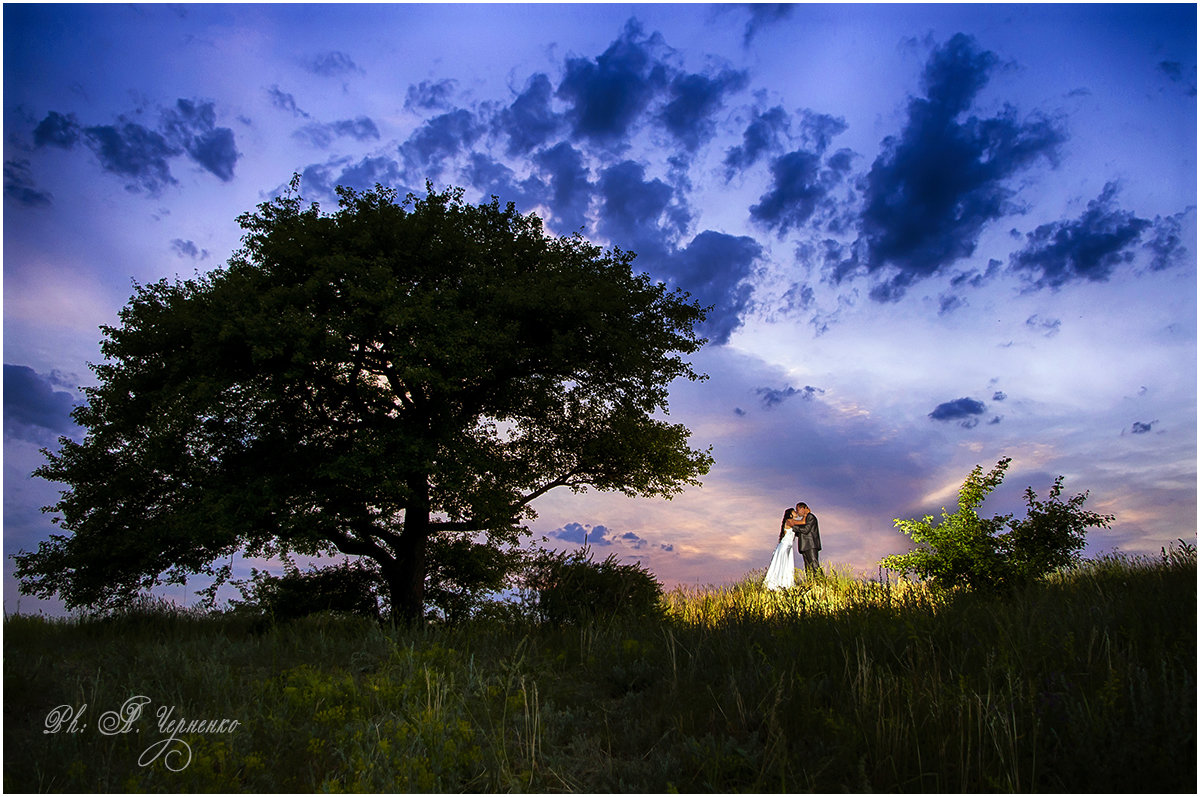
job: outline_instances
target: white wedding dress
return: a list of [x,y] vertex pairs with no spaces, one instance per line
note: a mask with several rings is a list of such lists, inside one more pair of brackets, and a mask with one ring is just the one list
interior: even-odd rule
[[778,544],[774,552],[764,580],[765,587],[769,590],[785,589],[794,586],[794,546],[795,534],[792,529],[788,529]]

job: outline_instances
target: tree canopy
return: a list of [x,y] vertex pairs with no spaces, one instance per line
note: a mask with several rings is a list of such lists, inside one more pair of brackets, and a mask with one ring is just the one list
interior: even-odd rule
[[493,543],[516,540],[536,498],[557,487],[670,497],[708,472],[712,457],[688,445],[689,429],[663,420],[671,381],[702,379],[685,358],[704,344],[694,331],[705,311],[685,295],[632,270],[633,253],[546,233],[536,215],[520,215],[512,205],[464,203],[460,188],[397,201],[394,190],[339,190],[339,209],[331,214],[301,200],[296,179],[289,192],[238,218],[246,235],[225,268],[191,279],[137,286],[117,325],[102,327],[102,363],[91,366],[99,381],[73,416],[86,433],[81,443],[65,438],[35,475],[67,485],[50,511],[65,532],[15,557],[23,591],[44,596],[59,594],[69,606],[113,606],[145,589],[197,573],[228,577],[227,559],[239,550],[251,555],[341,553],[374,558],[391,587],[392,606],[408,617],[421,613],[428,539],[434,534],[484,532]]

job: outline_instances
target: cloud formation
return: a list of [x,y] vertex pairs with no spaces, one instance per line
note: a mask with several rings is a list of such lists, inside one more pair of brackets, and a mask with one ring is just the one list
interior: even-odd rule
[[53,195],[37,188],[33,176],[30,161],[23,159],[13,159],[4,161],[3,175],[4,179],[4,196],[22,205],[28,207],[41,207],[48,206],[52,203]]
[[972,37],[959,33],[933,52],[921,79],[926,96],[909,100],[907,124],[899,135],[886,138],[865,179],[865,203],[860,222],[861,259],[853,264],[879,279],[869,295],[878,302],[896,302],[913,283],[931,276],[957,261],[973,254],[983,227],[1011,211],[1011,178],[1042,159],[1054,163],[1066,135],[1049,119],[1037,117],[1022,122],[1010,106],[993,118],[965,117],[979,91],[986,85],[999,57],[989,51],[980,50]]
[[[931,420],[942,421],[958,421],[963,428],[974,428],[979,422],[978,416],[983,415],[987,409],[983,402],[967,397],[961,398],[939,404],[928,416]],[[993,420],[993,423],[999,422],[998,418]]]
[[669,75],[666,66],[659,62],[654,51],[663,44],[658,33],[646,38],[637,19],[629,19],[619,37],[600,55],[593,59],[573,57],[566,61],[564,77],[557,89],[557,96],[568,103],[567,117],[574,137],[617,148],[626,145],[626,138],[636,120],[646,109],[655,95],[668,84]]
[[[1057,289],[1072,281],[1107,282],[1117,267],[1133,261],[1146,232],[1156,225],[1116,206],[1115,199],[1118,189],[1116,183],[1107,183],[1098,198],[1089,202],[1086,209],[1078,219],[1044,224],[1027,234],[1025,246],[1010,257],[1010,268],[1027,279],[1033,287]],[[1159,231],[1146,247],[1152,256],[1152,268],[1165,268],[1173,262],[1182,245],[1177,219],[1160,220]]]
[[79,429],[69,415],[77,402],[73,394],[56,388],[62,386],[53,374],[48,376],[39,374],[27,366],[4,363],[3,368],[4,406],[3,410],[6,436],[38,443],[48,443],[58,435],[69,435]]
[[179,99],[174,106],[161,110],[159,125],[155,129],[122,118],[110,125],[82,126],[73,114],[66,115],[52,111],[34,128],[33,137],[35,147],[53,146],[69,150],[82,142],[92,150],[105,170],[128,179],[127,189],[157,195],[167,186],[177,184],[168,161],[185,154],[195,163],[225,182],[232,180],[239,155],[232,129],[216,126],[215,103]]

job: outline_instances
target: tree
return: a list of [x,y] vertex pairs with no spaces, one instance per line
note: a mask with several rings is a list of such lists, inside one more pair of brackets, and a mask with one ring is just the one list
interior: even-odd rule
[[919,521],[895,519],[894,524],[917,545],[908,553],[886,556],[881,563],[883,567],[929,579],[942,586],[996,589],[1030,581],[1078,561],[1084,545],[1088,527],[1109,527],[1115,517],[1082,510],[1087,493],[1076,495],[1062,503],[1063,476],[1057,477],[1045,502],[1039,501],[1031,487],[1026,489],[1027,516],[1021,520],[1009,515],[981,518],[977,511],[987,497],[1002,481],[1012,458],[1002,458],[986,476],[981,466],[976,466],[967,477],[959,491],[958,511],[952,514],[942,509],[942,523],[935,525],[929,514]]
[[287,193],[240,217],[244,243],[223,269],[190,280],[139,285],[115,327],[102,327],[102,364],[92,366],[99,381],[73,416],[87,434],[81,443],[64,438],[35,475],[68,485],[50,510],[66,532],[14,557],[23,591],[44,596],[58,593],[69,607],[117,605],[143,589],[198,573],[227,578],[233,552],[253,555],[343,553],[375,559],[388,583],[392,607],[407,619],[421,616],[430,537],[447,532],[480,532],[497,544],[516,540],[536,498],[557,487],[670,498],[709,470],[711,455],[688,447],[689,430],[652,416],[667,412],[667,385],[676,378],[702,379],[684,358],[705,343],[693,332],[705,310],[632,269],[633,253],[601,249],[580,237],[549,237],[538,218],[498,204],[465,205],[460,188],[397,202],[395,192],[380,186],[364,193],[339,188],[339,209],[330,215],[300,200],[297,177]]

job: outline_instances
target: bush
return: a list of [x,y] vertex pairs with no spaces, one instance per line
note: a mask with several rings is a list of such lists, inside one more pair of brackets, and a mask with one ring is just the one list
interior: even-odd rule
[[341,612],[379,619],[381,596],[386,593],[381,576],[375,564],[359,560],[322,568],[311,567],[305,573],[293,566],[288,568],[282,576],[275,576],[252,568],[250,581],[233,582],[241,592],[243,600],[232,602],[236,610],[260,613],[279,621],[290,620],[323,611]]
[[634,616],[653,616],[662,612],[662,587],[658,580],[639,563],[620,564],[612,553],[599,564],[592,560],[590,550],[586,547],[570,553],[539,551],[529,559],[522,580],[522,602],[532,617],[541,622],[563,624],[584,622],[598,618],[617,615]]
[[958,511],[952,514],[942,511],[942,522],[935,525],[931,515],[919,520],[894,520],[895,525],[918,546],[907,553],[884,557],[881,566],[903,573],[916,575],[948,588],[957,587],[996,589],[1025,583],[1077,562],[1084,546],[1087,529],[1091,527],[1108,527],[1114,517],[1082,510],[1087,493],[1075,495],[1064,503],[1061,499],[1063,476],[1057,477],[1046,501],[1039,501],[1031,487],[1026,489],[1027,517],[1018,520],[1009,515],[981,518],[976,511],[987,496],[1001,483],[1012,458],[1003,458],[985,477],[981,466],[975,466],[960,489]]

